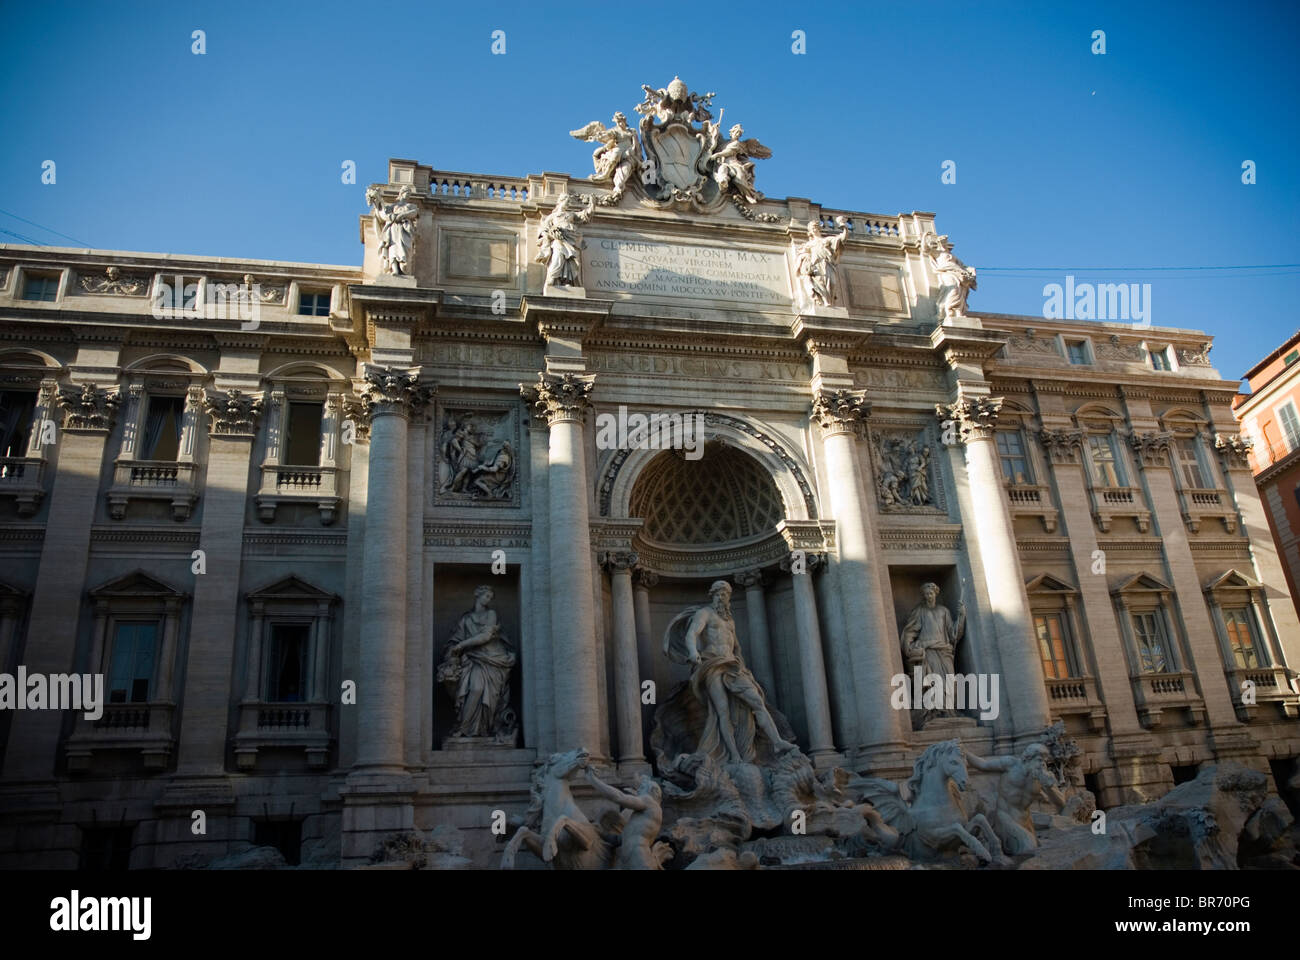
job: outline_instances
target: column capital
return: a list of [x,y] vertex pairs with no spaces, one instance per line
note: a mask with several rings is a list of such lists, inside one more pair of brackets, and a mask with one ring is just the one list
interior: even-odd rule
[[112,427],[122,398],[119,389],[100,388],[88,383],[77,387],[64,388],[58,394],[58,402],[63,407],[65,429],[100,431],[108,432]]
[[343,416],[354,423],[355,430],[354,438],[357,443],[368,443],[374,410],[374,404],[370,396],[361,385],[354,384],[354,392],[351,396],[345,395],[342,402]]
[[415,412],[430,403],[436,390],[436,386],[420,384],[420,368],[385,367],[367,364],[364,369],[365,386],[362,391],[368,405],[370,418],[385,415],[396,415],[408,418]]
[[819,391],[813,398],[811,417],[820,427],[825,437],[841,434],[850,434],[859,439],[864,435],[866,423],[871,411],[871,403],[866,398],[866,391],[839,389]]
[[1079,429],[1066,429],[1043,429],[1038,434],[1039,441],[1053,464],[1066,464],[1078,462],[1084,440],[1084,432]]
[[252,438],[256,431],[256,421],[262,412],[264,404],[264,395],[260,393],[248,394],[234,388],[204,396],[204,410],[211,417],[209,431],[211,435],[231,437]]
[[[810,574],[824,566],[826,561],[826,554],[819,553],[805,552],[803,558],[806,568],[804,572]],[[785,556],[779,562],[779,567],[783,572],[792,573],[795,560],[795,556]]]
[[584,375],[571,373],[553,374],[541,372],[535,384],[520,384],[520,392],[524,399],[533,406],[535,416],[546,421],[549,426],[566,421],[584,422],[586,411],[591,407],[590,394],[594,387],[595,375]]
[[958,427],[960,441],[964,444],[977,440],[991,440],[1003,401],[1002,397],[981,396],[960,399],[951,404],[937,404],[935,408],[936,416],[945,424],[951,422]]
[[601,564],[611,573],[626,573],[630,575],[637,565],[639,558],[635,552],[627,551],[608,551],[601,558]]
[[659,581],[659,575],[655,572],[647,567],[638,564],[633,571],[633,581],[635,586],[639,588],[648,589],[657,585]]
[[1167,432],[1151,432],[1143,433],[1133,432],[1128,439],[1140,468],[1168,465],[1174,434]]
[[733,575],[733,579],[737,585],[745,589],[756,587],[761,588],[764,584],[764,576],[762,570],[758,568],[739,572]]
[[1249,468],[1249,457],[1254,445],[1253,440],[1249,437],[1237,434],[1215,433],[1214,448],[1219,451],[1229,467]]

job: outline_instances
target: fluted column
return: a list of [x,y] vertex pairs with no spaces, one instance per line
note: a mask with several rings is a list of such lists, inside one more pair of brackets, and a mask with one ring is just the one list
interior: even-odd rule
[[822,433],[831,508],[837,524],[837,549],[849,661],[852,665],[861,751],[867,756],[893,757],[906,742],[904,728],[905,713],[891,707],[891,678],[903,670],[890,605],[879,598],[875,534],[866,503],[857,444],[864,434],[871,407],[863,391],[825,390],[815,395],[811,417]]
[[638,559],[634,552],[610,552],[603,558],[610,575],[611,585],[614,651],[615,712],[617,735],[617,758],[620,764],[645,762],[641,734],[640,681],[637,653],[636,615],[631,575]]
[[736,574],[733,578],[737,584],[745,589],[748,630],[748,644],[742,651],[745,660],[768,698],[775,694],[775,676],[772,663],[770,633],[768,624],[762,571],[756,569]]
[[535,415],[546,420],[549,430],[547,477],[549,498],[551,634],[554,675],[557,751],[579,748],[598,753],[600,746],[599,678],[588,510],[583,427],[595,376],[541,373],[536,384],[520,384],[522,395],[534,405]]
[[403,772],[406,645],[406,544],[408,423],[413,411],[426,405],[433,390],[418,383],[418,370],[369,367],[365,373],[371,420],[370,449],[362,579],[362,622],[360,640],[360,675],[356,678],[358,719],[357,761],[353,770],[366,774],[394,774]]
[[803,569],[796,569],[790,558],[783,559],[780,566],[792,575],[799,660],[809,741],[809,753],[815,762],[836,756],[833,739],[829,698],[815,594],[812,579],[814,569],[824,561],[818,554],[805,554]]
[[1003,673],[1002,686],[1012,714],[1013,729],[1017,738],[1036,734],[1049,724],[1050,711],[1041,660],[1033,630],[1032,621],[1010,510],[1002,484],[1002,476],[994,441],[995,425],[1003,399],[977,395],[936,407],[936,414],[945,425],[945,433],[952,429],[964,445],[971,495],[977,508],[967,522],[973,523],[978,539],[998,652]]

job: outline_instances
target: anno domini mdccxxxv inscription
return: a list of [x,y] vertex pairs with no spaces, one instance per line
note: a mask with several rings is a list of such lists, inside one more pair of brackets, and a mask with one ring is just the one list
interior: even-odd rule
[[593,291],[626,292],[644,296],[681,297],[754,303],[789,304],[790,298],[785,259],[782,253],[680,243],[589,237],[585,252],[584,276],[586,288]]

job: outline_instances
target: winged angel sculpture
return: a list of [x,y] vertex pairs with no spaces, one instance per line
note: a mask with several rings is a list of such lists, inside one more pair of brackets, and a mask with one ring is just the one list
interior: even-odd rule
[[641,147],[636,133],[628,124],[626,115],[617,111],[613,117],[613,127],[607,128],[599,121],[593,121],[578,130],[571,131],[571,136],[584,141],[600,143],[592,155],[595,173],[589,177],[594,182],[612,184],[611,194],[596,201],[602,205],[614,205],[620,200],[631,177],[639,173],[641,166]]
[[745,138],[741,125],[732,126],[725,140],[721,133],[722,110],[715,122],[710,108],[714,93],[695,93],[677,77],[663,89],[642,84],[644,99],[634,109],[642,117],[634,130],[623,113],[615,113],[612,128],[596,120],[570,133],[574,138],[599,144],[593,153],[593,182],[611,184],[611,193],[597,202],[603,205],[616,205],[630,186],[635,186],[647,205],[664,207],[688,203],[701,211],[713,211],[730,201],[746,218],[773,223],[779,218],[750,209],[764,198],[754,185],[754,160],[770,158],[772,151],[755,138]]

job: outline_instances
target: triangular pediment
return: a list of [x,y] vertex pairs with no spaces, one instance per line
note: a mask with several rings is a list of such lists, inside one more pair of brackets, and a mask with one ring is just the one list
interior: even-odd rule
[[109,581],[89,592],[89,596],[96,599],[107,599],[117,597],[183,597],[183,593],[165,582],[155,578],[140,569],[124,576]]
[[1033,593],[1077,594],[1077,589],[1070,584],[1048,573],[1044,573],[1029,580],[1026,584],[1026,592]]
[[1119,584],[1112,592],[1113,594],[1152,592],[1173,593],[1173,588],[1162,580],[1146,572],[1142,572],[1129,577]]
[[275,600],[282,601],[335,601],[339,598],[334,594],[319,589],[294,575],[290,575],[248,594],[248,600],[265,601]]
[[1262,584],[1236,569],[1231,568],[1207,582],[1204,589],[1209,592],[1222,589],[1260,589]]

